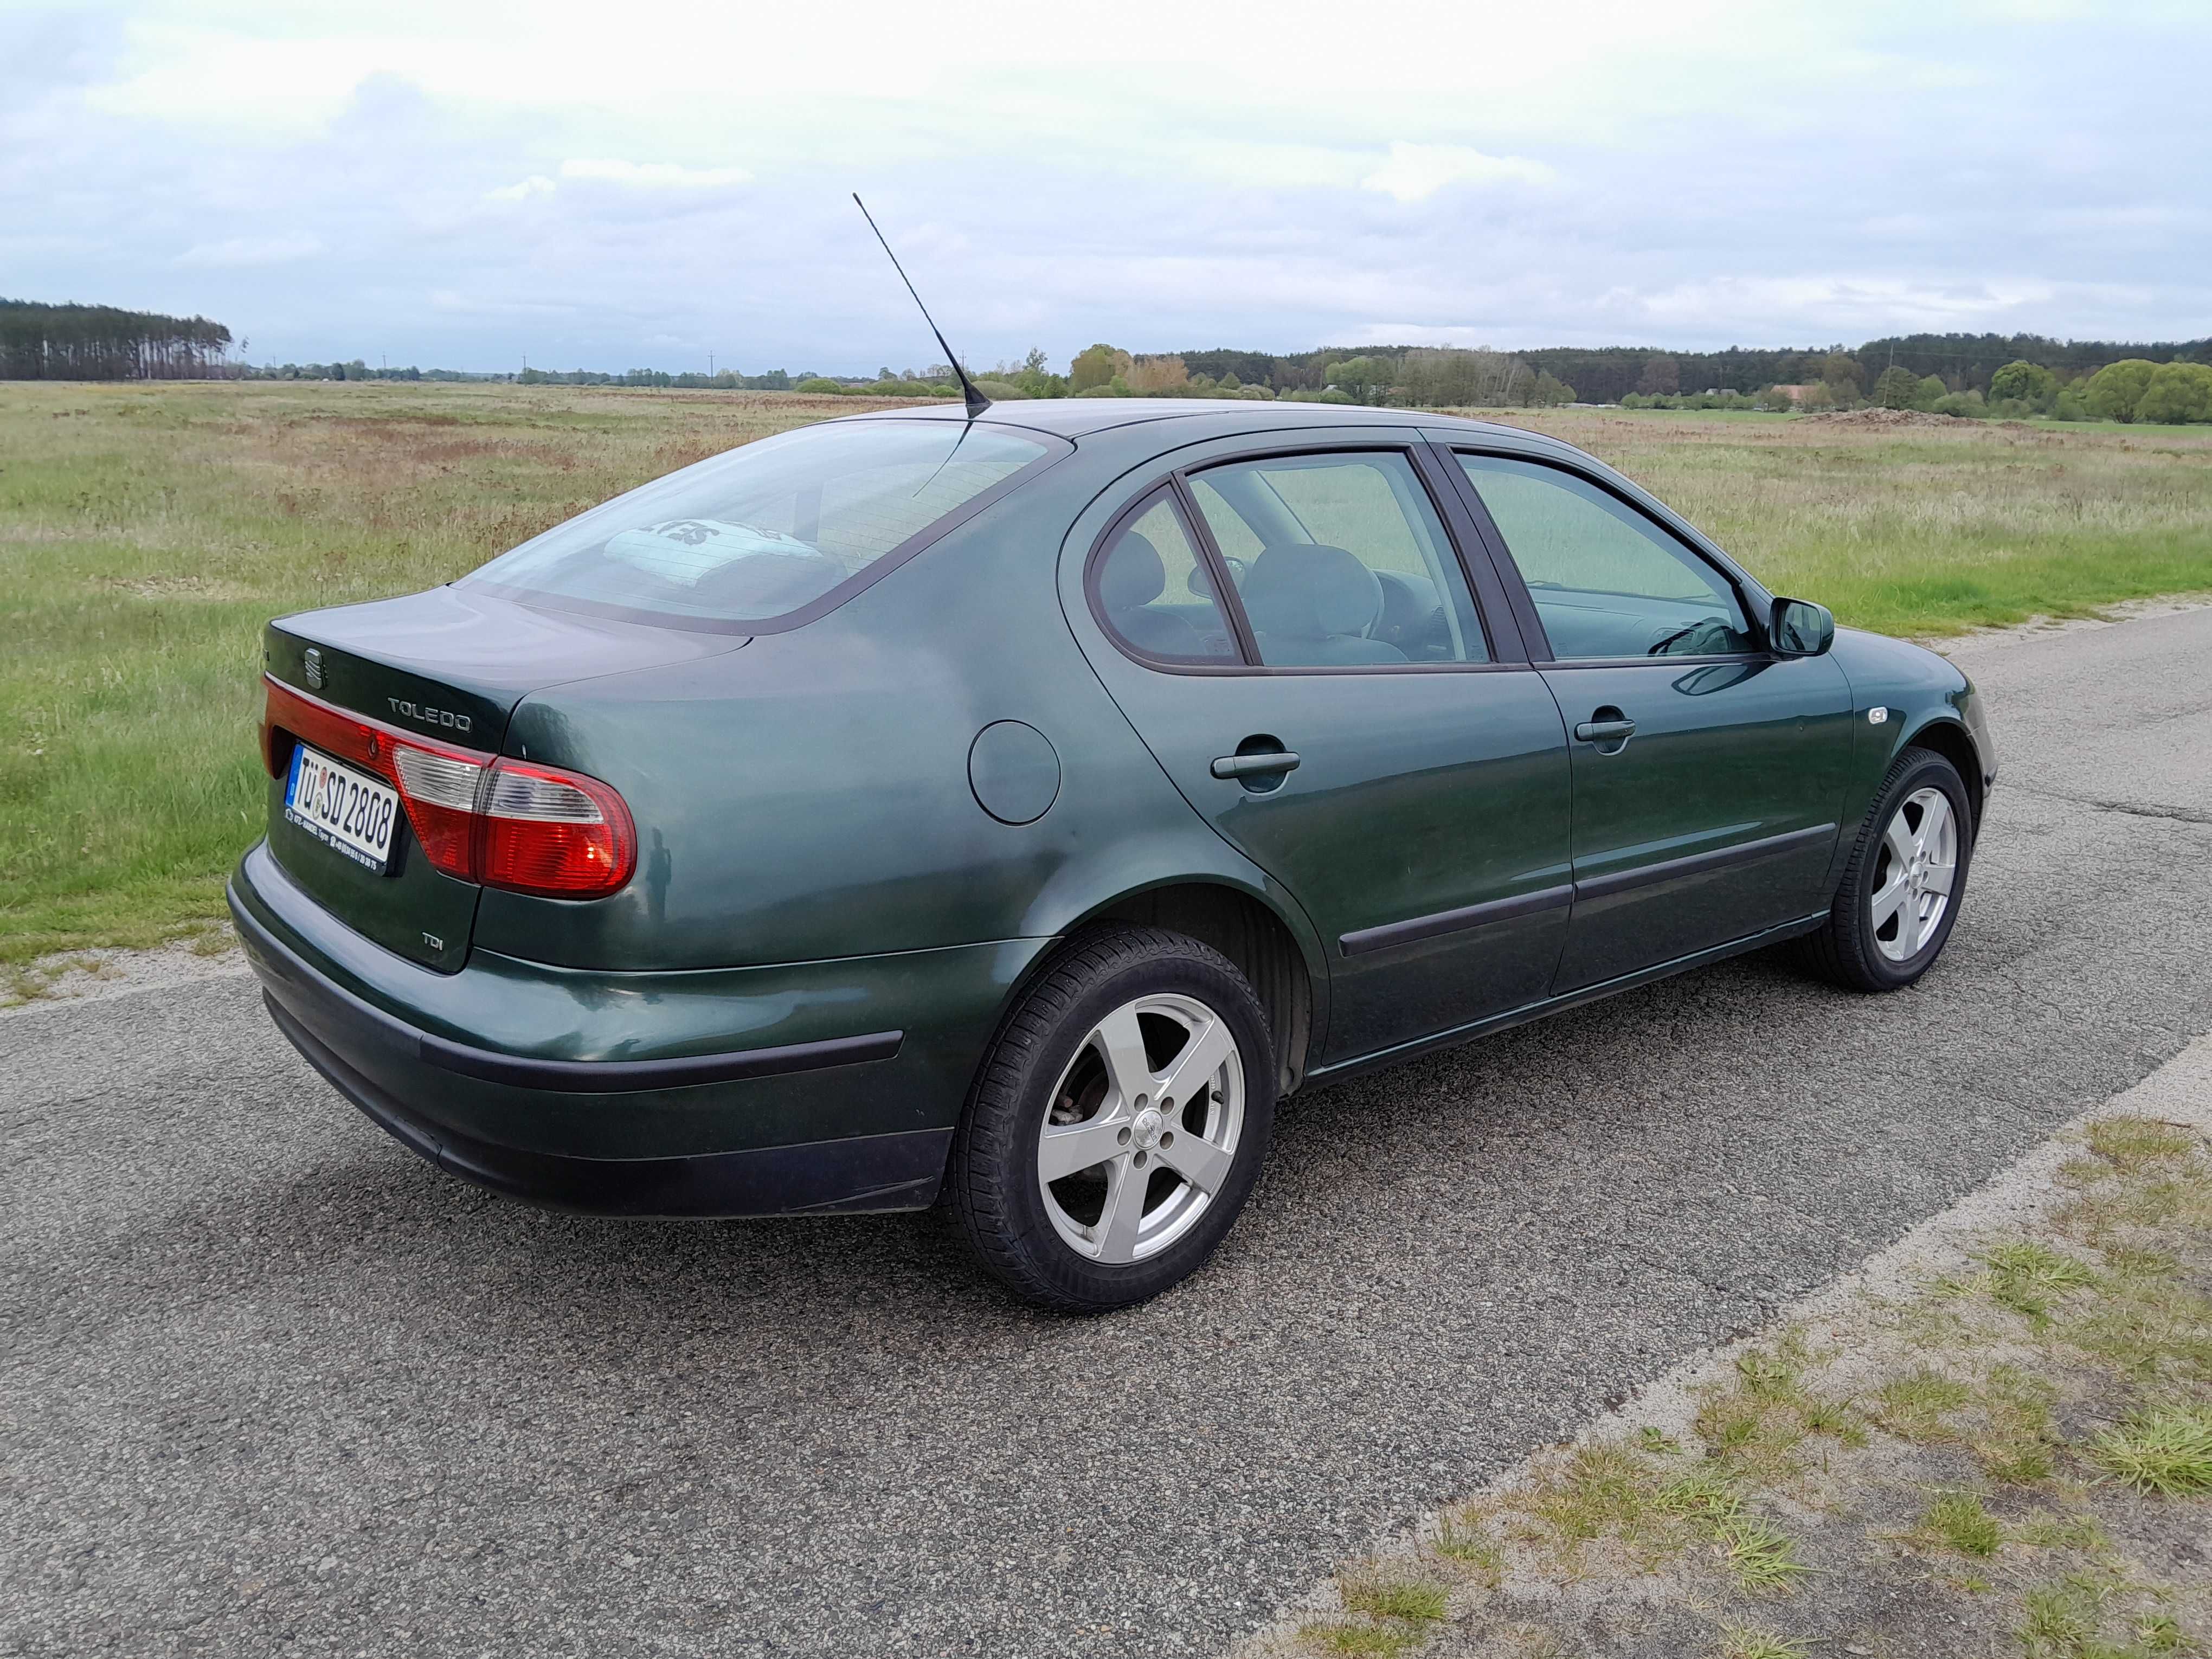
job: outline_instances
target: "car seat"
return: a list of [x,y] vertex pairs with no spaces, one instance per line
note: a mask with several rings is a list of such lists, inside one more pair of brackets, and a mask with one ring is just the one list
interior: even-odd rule
[[1151,609],[1152,603],[1166,590],[1165,564],[1153,544],[1143,535],[1132,531],[1122,537],[1099,569],[1099,590],[1110,624],[1121,637],[1141,650],[1163,656],[1197,657],[1208,654],[1200,634],[1188,622],[1171,611]]
[[1255,562],[1242,589],[1242,597],[1259,643],[1262,661],[1270,665],[1343,665],[1403,664],[1410,659],[1397,647],[1366,636],[1382,614],[1384,597],[1377,576],[1346,549],[1325,544],[1288,544],[1267,548]]

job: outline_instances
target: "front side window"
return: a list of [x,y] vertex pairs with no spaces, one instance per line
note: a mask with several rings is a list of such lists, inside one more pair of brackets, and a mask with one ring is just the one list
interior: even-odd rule
[[881,560],[922,539],[950,515],[1049,454],[1044,442],[1004,428],[945,421],[885,421],[828,423],[759,441],[672,474],[588,511],[483,566],[463,581],[553,605],[683,624],[769,623],[831,596]]
[[1273,666],[1378,666],[1488,661],[1490,655],[1478,616],[1446,532],[1409,459],[1398,451],[1272,457],[1212,467],[1192,476],[1192,493],[1235,581],[1263,665]]
[[1733,586],[1711,564],[1634,509],[1586,479],[1541,464],[1484,455],[1457,456],[1526,582],[1556,659],[1565,660],[1656,656],[1739,654],[1758,648]]
[[1170,660],[1196,663],[1237,661],[1238,653],[1213,591],[1213,583],[1169,491],[1158,491],[1117,532],[1096,566],[1094,580],[1097,606],[1108,628],[1140,654]]

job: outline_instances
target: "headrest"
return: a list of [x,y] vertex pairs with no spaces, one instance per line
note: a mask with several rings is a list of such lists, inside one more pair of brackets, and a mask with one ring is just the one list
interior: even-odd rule
[[1313,640],[1364,633],[1381,614],[1384,596],[1374,573],[1345,549],[1324,544],[1270,547],[1255,560],[1241,592],[1255,630],[1290,638]]
[[1109,612],[1132,610],[1149,605],[1164,592],[1166,581],[1164,566],[1158,551],[1146,536],[1133,531],[1124,534],[1103,562],[1099,573],[1100,596]]

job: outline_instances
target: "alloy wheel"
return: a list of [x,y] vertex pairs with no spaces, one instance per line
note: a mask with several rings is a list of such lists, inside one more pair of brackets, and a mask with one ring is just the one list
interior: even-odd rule
[[1205,1004],[1188,995],[1155,993],[1124,1003],[1089,1031],[1052,1092],[1039,1136],[1036,1173],[1047,1213],[1062,1240],[1081,1255],[1103,1263],[1124,1264],[1152,1256],[1189,1232],[1226,1181],[1236,1160],[1244,1119],[1244,1072],[1239,1048],[1225,1020]]
[[1948,908],[1956,877],[1959,850],[1958,822],[1948,797],[1940,789],[1924,787],[1907,795],[1893,815],[1878,852],[1869,902],[1874,941],[1883,957],[1899,963],[1912,959],[1934,939]]

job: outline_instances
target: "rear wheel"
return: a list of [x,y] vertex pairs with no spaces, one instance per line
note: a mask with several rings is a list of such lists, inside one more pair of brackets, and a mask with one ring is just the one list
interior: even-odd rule
[[1817,971],[1846,987],[1872,992],[1895,990],[1912,984],[1935,963],[1956,920],[1972,853],[1972,823],[1966,786],[1950,761],[1930,750],[1909,747],[1901,753],[1861,830],[1826,925],[1804,942],[1804,957]]
[[1139,1302],[1172,1285],[1203,1265],[1231,1227],[1251,1189],[1271,1139],[1276,1079],[1266,1015],[1238,969],[1209,946],[1161,929],[1113,926],[1071,940],[1021,1000],[988,1054],[953,1149],[952,1203],[984,1267],[1027,1300],[1060,1312],[1097,1312]]

